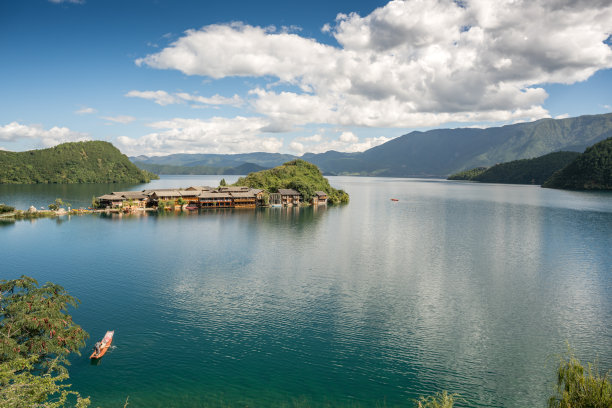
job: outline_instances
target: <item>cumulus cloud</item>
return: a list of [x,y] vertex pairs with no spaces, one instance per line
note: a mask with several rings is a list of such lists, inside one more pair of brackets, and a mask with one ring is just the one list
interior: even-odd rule
[[90,140],[90,138],[86,133],[76,132],[64,127],[53,127],[49,129],[45,129],[40,125],[24,125],[17,122],[12,122],[4,126],[0,126],[0,141],[15,142],[24,139],[36,140],[40,142],[43,147],[50,147],[61,143],[68,142]]
[[210,97],[206,97],[182,92],[171,94],[163,90],[153,91],[141,91],[133,90],[128,92],[125,96],[130,97],[135,97],[154,101],[156,103],[162,106],[173,104],[188,103],[192,103],[192,106],[203,105],[227,105],[238,106],[242,104],[242,99],[236,94],[230,98],[216,94]]
[[566,0],[473,0],[466,2],[443,0],[394,0],[363,17],[355,13],[338,15],[334,23],[325,25],[322,30],[334,36],[339,46],[331,46],[286,30],[251,26],[239,23],[210,25],[197,30],[187,30],[183,36],[161,51],[136,60],[136,64],[161,69],[176,69],[188,75],[201,75],[215,79],[227,77],[273,77],[284,83],[296,85],[300,91],[278,92],[256,88],[250,93],[253,110],[271,119],[271,127],[285,128],[308,123],[323,123],[350,126],[395,127],[433,126],[451,122],[506,121],[529,120],[550,116],[542,106],[548,95],[540,84],[549,83],[570,84],[587,79],[597,71],[612,67],[612,50],[607,42],[612,30],[612,3],[601,0],[573,2]]
[[101,118],[109,121],[117,123],[126,124],[130,123],[136,120],[136,118],[131,116],[125,115],[121,115],[117,116],[113,116],[115,117],[109,116],[102,116]]
[[322,153],[331,150],[346,152],[361,152],[389,141],[392,138],[382,137],[366,138],[361,140],[352,132],[346,131],[334,138],[330,138],[317,134],[307,137],[296,137],[289,145],[290,150],[299,155],[307,152],[314,153]]
[[124,136],[118,137],[116,141],[122,151],[128,154],[152,154],[191,153],[241,153],[257,151],[278,152],[283,144],[281,139],[273,137],[261,137],[262,130],[268,123],[265,119],[257,117],[239,117],[232,118],[215,117],[207,120],[177,118],[170,120],[155,122],[147,125],[157,131],[138,138],[132,138]]
[[88,114],[92,114],[97,112],[97,110],[93,108],[89,107],[81,107],[83,108],[79,109],[73,113],[75,113],[81,115]]

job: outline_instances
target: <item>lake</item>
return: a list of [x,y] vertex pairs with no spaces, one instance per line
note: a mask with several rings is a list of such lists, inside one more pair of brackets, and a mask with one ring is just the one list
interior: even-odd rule
[[[23,274],[62,285],[83,302],[71,315],[91,336],[82,356],[73,356],[70,371],[72,387],[93,400],[92,406],[120,407],[128,395],[131,407],[266,406],[413,406],[412,399],[442,390],[459,393],[466,402],[458,406],[483,407],[543,407],[554,386],[557,359],[569,343],[583,362],[597,360],[602,370],[612,369],[612,194],[558,191],[529,186],[482,184],[421,179],[329,177],[331,184],[350,193],[351,203],[340,207],[208,211],[144,216],[90,215],[0,223],[1,279],[11,279]],[[92,196],[119,190],[217,184],[222,176],[166,176],[147,185],[0,186],[0,201],[21,208],[46,206],[59,196],[77,207],[90,205]],[[89,348],[110,329],[115,329],[114,347],[97,366],[89,364]]]

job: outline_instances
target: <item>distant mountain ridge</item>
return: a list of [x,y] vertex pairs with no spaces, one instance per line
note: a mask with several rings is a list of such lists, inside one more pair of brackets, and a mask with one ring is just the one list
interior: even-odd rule
[[[424,132],[415,131],[360,153],[347,153],[332,151],[319,154],[307,153],[300,158],[317,165],[325,175],[346,175],[408,177],[445,177],[453,173],[477,167],[489,167],[499,163],[532,158],[558,151],[584,151],[587,147],[612,136],[612,113],[597,115],[591,115],[562,119],[543,119],[533,122],[481,129],[475,128],[437,129]],[[183,166],[206,165],[216,167],[235,167],[248,162],[267,168],[276,166],[299,157],[285,154],[263,153],[251,153],[232,155],[196,155],[184,154],[155,157],[140,156],[130,158],[134,163],[167,164]]]

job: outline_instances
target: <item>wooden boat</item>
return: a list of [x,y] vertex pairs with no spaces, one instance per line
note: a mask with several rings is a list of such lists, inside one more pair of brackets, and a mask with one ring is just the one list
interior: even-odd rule
[[185,207],[185,209],[191,211],[198,210],[198,209],[197,205],[189,205]]
[[98,359],[102,357],[107,351],[110,347],[113,339],[114,333],[114,331],[107,331],[105,335],[101,341],[100,352],[98,353],[94,350],[95,351],[91,354],[90,359]]
[[392,201],[396,202],[399,201],[399,199],[393,198],[391,198],[391,202]]

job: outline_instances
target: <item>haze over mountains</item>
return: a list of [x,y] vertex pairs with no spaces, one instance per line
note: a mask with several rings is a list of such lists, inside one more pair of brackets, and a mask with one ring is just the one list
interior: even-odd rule
[[[612,136],[612,113],[597,115],[590,115],[564,119],[544,119],[532,122],[482,129],[475,128],[437,129],[424,132],[415,131],[399,137],[381,145],[359,153],[347,153],[332,151],[320,154],[306,153],[301,158],[318,166],[327,175],[387,176],[392,177],[444,177],[456,172],[480,166],[491,166],[502,162],[535,157],[560,150],[582,152],[591,145]],[[248,163],[266,168],[273,167],[298,157],[287,154],[255,153],[229,155],[213,154],[178,154],[154,157],[140,156],[129,158],[136,164],[152,171],[151,165],[162,165],[191,167],[200,166],[235,168]]]

